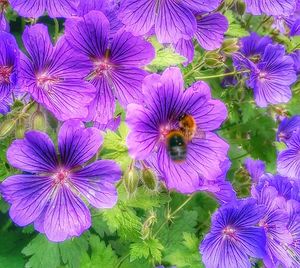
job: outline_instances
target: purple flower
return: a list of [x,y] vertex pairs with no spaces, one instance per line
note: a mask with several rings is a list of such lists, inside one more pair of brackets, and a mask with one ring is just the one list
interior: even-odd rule
[[254,160],[250,158],[247,158],[245,161],[245,166],[252,180],[252,181],[257,183],[261,177],[265,174],[265,164],[263,161],[259,160]]
[[10,95],[11,95],[13,90],[16,88],[18,80],[18,76],[19,60],[20,56],[19,55],[19,50],[15,38],[10,34],[6,32],[0,31],[0,55],[1,53],[0,62],[0,101],[1,99],[0,108],[0,113],[4,114],[9,111],[9,105],[11,101]]
[[[224,35],[228,28],[228,22],[225,16],[219,13],[213,14],[204,14],[196,15],[196,21],[197,25],[196,30],[194,36],[198,42],[204,49],[209,50],[213,50],[219,48],[222,44],[224,39]],[[178,53],[187,58],[187,63],[192,62],[194,55],[194,47],[192,39],[188,40],[181,38],[173,45],[177,53]]]
[[[86,77],[96,88],[96,96],[89,107],[89,114],[87,120],[98,122],[105,125],[113,116],[115,108],[115,98],[117,98],[121,105],[125,107],[130,102],[137,101],[142,97],[141,88],[143,78],[146,76],[147,72],[141,68],[150,62],[154,57],[155,52],[151,44],[140,37],[134,37],[131,33],[120,30],[115,34],[112,37],[109,32],[109,23],[104,14],[98,11],[93,11],[81,18],[71,19],[67,21],[66,28],[66,34],[69,44],[77,51],[78,55],[82,55],[83,59],[87,66],[86,70],[88,74]],[[73,60],[80,62],[80,57]]]
[[[227,158],[228,145],[214,133],[212,131],[216,130],[227,117],[227,111],[225,105],[220,101],[211,99],[210,88],[203,82],[199,81],[184,91],[184,84],[181,72],[178,68],[168,68],[161,76],[156,74],[150,75],[145,78],[143,83],[144,101],[144,105],[138,104],[129,104],[127,107],[127,116],[126,121],[131,130],[128,136],[127,141],[130,155],[137,160],[146,160],[151,166],[157,170],[169,189],[175,189],[183,193],[190,193],[196,191],[202,184],[202,179],[209,180],[214,180],[223,173],[221,165]],[[177,138],[180,148],[171,146],[171,142],[177,144]],[[191,128],[184,129],[184,124],[190,124]],[[182,121],[184,119],[190,122]]]
[[154,25],[157,38],[160,43],[177,43],[180,39],[184,39],[188,40],[192,38],[197,29],[197,23],[194,13],[207,12],[211,11],[218,7],[221,1],[217,0],[208,1],[198,0],[185,1],[181,0],[177,1],[169,0],[160,1],[152,0],[142,0],[138,1],[134,0],[125,0],[121,2],[119,17],[126,27],[125,29],[136,35],[143,35],[149,32]]
[[[242,55],[235,55],[235,65],[240,69],[249,69],[249,79],[247,83],[249,87],[253,89],[255,100],[258,106],[265,107],[269,104],[274,104],[285,103],[289,101],[292,93],[290,87],[296,80],[296,74],[294,70],[294,63],[291,57],[285,55],[285,51],[284,46],[268,44],[265,48],[261,58],[258,62],[254,62]],[[256,47],[253,51],[260,51]],[[245,51],[251,51],[249,48]]]
[[58,135],[58,145],[59,157],[56,153],[54,144],[47,134],[37,131],[30,131],[26,133],[24,139],[14,141],[7,151],[7,158],[12,166],[26,173],[8,177],[1,185],[1,192],[5,200],[11,204],[9,213],[11,218],[17,225],[24,226],[33,223],[36,230],[45,234],[49,240],[59,242],[79,235],[91,226],[91,218],[89,210],[83,200],[87,201],[96,208],[110,208],[114,206],[117,200],[117,193],[114,183],[121,177],[121,171],[117,164],[109,160],[99,160],[86,166],[82,166],[96,154],[103,141],[99,131],[95,128],[85,128],[78,120],[71,120],[63,124]]
[[260,15],[264,14],[269,15],[279,15],[277,16],[284,15],[289,15],[293,13],[296,7],[296,0],[245,0],[247,11],[248,12],[253,14],[254,15]]
[[259,222],[259,226],[263,227],[265,231],[266,235],[266,250],[268,255],[264,257],[264,262],[267,267],[276,267],[280,263],[286,265],[283,267],[291,267],[292,259],[289,253],[286,249],[288,245],[292,242],[292,237],[287,227],[287,223],[288,215],[285,209],[281,208],[280,199],[278,195],[278,191],[273,186],[265,185],[260,192],[253,188],[252,189],[252,193],[253,197],[257,200],[258,205],[261,205],[265,207],[265,214],[261,218]]
[[18,12],[21,16],[35,18],[42,16],[46,11],[50,17],[54,18],[57,17],[62,17],[67,18],[71,16],[76,14],[76,9],[78,4],[78,0],[10,0],[10,3],[13,9]]
[[256,205],[255,200],[251,199],[241,200],[235,203],[223,205],[212,216],[212,226],[210,232],[205,237],[200,246],[200,250],[202,255],[202,260],[207,268],[247,268],[251,266],[249,259],[249,257],[257,258],[261,258],[265,256],[265,244],[266,240],[264,230],[257,225],[264,212],[261,207]]
[[283,142],[289,142],[287,141],[291,138],[292,134],[296,132],[296,130],[300,128],[300,116],[298,115],[294,116],[290,117],[292,118],[285,118],[280,124],[278,128],[277,135],[277,140]]
[[29,58],[23,54],[21,59],[20,82],[22,90],[30,93],[33,98],[39,103],[43,105],[50,111],[60,120],[67,120],[73,118],[85,118],[88,114],[88,109],[87,107],[94,98],[95,94],[95,88],[89,83],[81,79],[87,74],[82,65],[84,61],[79,55],[74,55],[73,51],[68,45],[64,38],[60,38],[54,48],[52,44],[46,26],[37,24],[26,28],[23,35],[24,46],[28,52]]
[[277,171],[284,176],[287,176],[291,178],[299,179],[300,177],[300,159],[299,155],[300,147],[300,130],[298,129],[291,137],[288,141],[288,147],[287,149],[280,152],[279,152],[277,160]]

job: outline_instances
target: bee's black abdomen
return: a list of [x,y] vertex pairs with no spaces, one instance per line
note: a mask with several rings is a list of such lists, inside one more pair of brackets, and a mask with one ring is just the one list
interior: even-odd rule
[[174,133],[168,138],[167,145],[168,152],[171,159],[176,162],[180,162],[185,160],[186,158],[187,151],[186,144],[184,138],[184,137],[182,134]]

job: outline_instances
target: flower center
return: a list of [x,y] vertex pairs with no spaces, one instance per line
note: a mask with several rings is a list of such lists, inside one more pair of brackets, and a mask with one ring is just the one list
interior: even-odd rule
[[10,77],[12,70],[12,66],[8,67],[9,66],[0,66],[0,82],[3,83],[10,83]]
[[236,231],[233,227],[229,226],[226,226],[222,231],[223,236],[227,238],[235,238],[235,235]]
[[56,77],[52,76],[47,73],[40,73],[42,74],[38,74],[36,77],[38,87],[41,87],[47,90],[48,91],[50,91],[51,86],[60,81],[60,79]]
[[267,77],[267,73],[265,72],[260,72],[259,75],[258,74],[260,80],[265,80]]
[[62,185],[66,183],[67,182],[68,182],[70,172],[66,170],[62,170],[64,169],[60,170],[52,176],[55,185]]
[[160,126],[159,130],[160,138],[161,141],[165,141],[167,136],[173,128],[172,127],[170,124],[168,124]]

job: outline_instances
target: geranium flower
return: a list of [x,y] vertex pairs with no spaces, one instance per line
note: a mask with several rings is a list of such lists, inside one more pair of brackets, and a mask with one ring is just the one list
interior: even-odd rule
[[255,200],[250,198],[245,200],[239,200],[238,202],[231,204],[231,203],[221,206],[212,216],[212,225],[210,232],[205,237],[200,246],[200,251],[202,255],[202,260],[207,268],[247,268],[251,266],[249,259],[249,257],[258,258],[263,258],[265,255],[265,246],[266,238],[263,228],[257,226],[258,223],[264,212],[263,208],[255,204]]
[[22,55],[21,59],[20,82],[21,90],[30,93],[34,100],[46,107],[58,120],[78,119],[85,118],[88,114],[88,106],[95,96],[95,88],[89,83],[82,79],[87,74],[82,64],[85,61],[78,55],[74,55],[73,51],[68,45],[63,36],[53,48],[46,26],[41,24],[37,24],[26,28],[23,35],[23,42],[29,57]]
[[295,132],[299,129],[300,129],[300,116],[298,115],[294,116],[290,117],[292,118],[285,118],[280,124],[278,128],[277,135],[277,140],[282,142],[286,142],[287,143],[288,141]]
[[26,133],[24,139],[14,141],[7,151],[7,159],[12,166],[26,173],[10,176],[1,185],[1,192],[4,199],[11,204],[9,212],[11,218],[18,226],[24,226],[33,223],[36,230],[45,234],[49,240],[59,242],[80,235],[91,226],[91,216],[88,208],[83,200],[87,201],[96,208],[110,208],[114,206],[117,200],[117,193],[114,183],[120,179],[121,171],[118,165],[109,160],[99,160],[93,163],[83,166],[88,161],[97,153],[103,141],[99,130],[95,128],[85,128],[79,121],[71,120],[63,124],[58,135],[58,146],[59,156],[57,155],[54,144],[47,134],[37,131],[30,131]]
[[[127,114],[126,121],[131,130],[128,136],[127,141],[129,152],[134,159],[141,160],[145,160],[153,167],[157,170],[169,189],[173,189],[185,193],[190,193],[196,191],[202,184],[202,179],[209,180],[214,180],[223,173],[221,165],[227,158],[228,145],[212,131],[216,130],[227,117],[227,111],[225,106],[221,101],[212,99],[208,85],[203,82],[197,82],[188,89],[184,91],[184,84],[181,72],[178,68],[168,68],[161,76],[156,74],[150,75],[145,78],[143,84],[144,104],[129,104],[127,107]],[[176,162],[172,158],[173,151],[168,150],[169,134],[175,131],[180,131],[180,121],[182,117],[188,115],[194,122],[196,133],[186,141],[182,148],[182,153],[186,152],[186,156]],[[175,151],[180,149],[176,146]]]
[[[77,53],[78,55],[82,55],[87,66],[86,70],[88,74],[85,78],[92,83],[97,89],[96,96],[89,107],[89,114],[87,120],[106,124],[113,116],[115,108],[115,97],[124,108],[129,102],[136,101],[142,97],[141,90],[142,81],[147,72],[141,68],[149,63],[154,57],[154,49],[150,43],[146,42],[143,38],[133,36],[132,34],[121,29],[113,35],[110,35],[110,25],[108,20],[102,12],[98,11],[91,11],[82,18],[68,19],[66,26],[66,32],[67,40]],[[80,64],[80,58],[75,57],[74,61],[78,60],[78,64]]]

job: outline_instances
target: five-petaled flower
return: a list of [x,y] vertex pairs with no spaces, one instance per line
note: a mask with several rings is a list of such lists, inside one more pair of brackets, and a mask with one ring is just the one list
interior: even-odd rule
[[17,225],[24,226],[33,223],[36,230],[45,234],[50,241],[62,241],[81,234],[91,226],[91,216],[88,208],[83,200],[87,201],[96,208],[111,208],[117,203],[117,193],[114,183],[121,178],[121,171],[118,165],[110,160],[101,160],[82,166],[98,152],[103,140],[98,129],[94,128],[86,128],[77,120],[70,120],[63,124],[58,135],[58,145],[59,155],[57,155],[54,144],[46,133],[35,131],[27,132],[24,139],[14,141],[7,151],[7,157],[10,164],[24,173],[8,177],[1,185],[1,193],[4,199],[11,204],[9,213],[11,218]]

